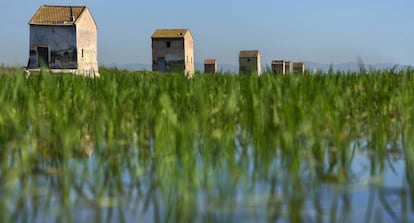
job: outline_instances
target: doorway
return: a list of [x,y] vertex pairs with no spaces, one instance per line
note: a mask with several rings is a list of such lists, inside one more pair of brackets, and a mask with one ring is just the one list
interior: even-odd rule
[[43,65],[47,65],[45,66],[49,67],[49,51],[48,47],[43,47],[44,46],[40,47],[37,47],[38,59],[38,65],[39,67]]
[[157,60],[157,65],[158,71],[162,72],[166,72],[167,70],[166,62],[165,57],[158,57]]

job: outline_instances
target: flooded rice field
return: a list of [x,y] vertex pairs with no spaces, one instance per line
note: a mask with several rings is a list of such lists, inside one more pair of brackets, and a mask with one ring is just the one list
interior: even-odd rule
[[414,116],[414,80],[412,72],[377,72],[369,75],[341,74],[298,76],[197,76],[190,81],[178,74],[163,75],[146,72],[131,72],[103,69],[101,78],[91,79],[66,75],[52,75],[44,71],[27,79],[17,75],[0,75],[0,158],[0,222],[7,222],[412,222],[414,218],[414,134],[412,125]]

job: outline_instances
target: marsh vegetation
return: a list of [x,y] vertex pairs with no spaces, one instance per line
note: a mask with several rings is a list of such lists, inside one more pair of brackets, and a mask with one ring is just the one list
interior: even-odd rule
[[150,72],[131,72],[101,68],[101,77],[96,79],[60,74],[51,74],[44,70],[25,79],[19,71],[1,68],[0,76],[0,222],[135,222],[136,218],[143,222],[409,222],[413,220],[414,192],[414,73],[408,70],[399,72],[385,71],[362,74],[354,73],[277,76],[197,75],[191,80],[179,74],[162,75]]

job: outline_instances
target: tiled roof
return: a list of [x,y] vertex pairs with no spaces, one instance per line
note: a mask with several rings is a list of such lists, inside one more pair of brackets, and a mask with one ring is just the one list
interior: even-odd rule
[[42,5],[34,15],[29,22],[30,25],[73,25],[83,12],[86,8],[86,6],[60,6]]
[[204,59],[204,64],[216,64],[216,60],[214,59],[206,59],[205,61]]
[[257,50],[247,50],[245,51],[240,51],[239,57],[257,57],[259,55],[259,51]]
[[190,32],[189,29],[158,29],[152,34],[151,38],[178,38],[182,37],[182,38],[188,33],[186,32]]

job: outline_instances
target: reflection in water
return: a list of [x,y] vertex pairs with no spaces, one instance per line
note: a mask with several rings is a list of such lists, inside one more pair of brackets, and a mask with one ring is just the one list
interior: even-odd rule
[[[277,149],[269,150],[264,154],[251,144],[245,145],[237,140],[232,153],[218,149],[187,151],[155,156],[147,151],[123,145],[118,149],[128,152],[118,153],[104,146],[96,150],[92,157],[43,156],[39,158],[34,169],[27,169],[19,176],[8,175],[7,171],[2,172],[2,179],[7,183],[3,185],[1,206],[3,220],[18,222],[51,222],[55,221],[72,222],[86,221],[105,222],[131,222],[138,218],[145,222],[342,222],[376,222],[382,219],[385,222],[406,222],[414,220],[411,199],[411,184],[410,171],[405,167],[412,164],[407,157],[404,161],[399,154],[389,155],[390,162],[384,165],[382,174],[372,176],[370,155],[362,147],[352,146],[355,151],[348,154],[347,164],[341,164],[341,161],[333,161],[335,154],[329,147],[317,152],[313,151],[302,156],[300,162],[297,157],[290,157]],[[18,150],[8,158],[11,167],[22,160],[22,151]],[[406,169],[407,180],[402,173]],[[207,146],[215,149],[214,145]]]
[[179,75],[122,74],[116,69],[105,75],[105,68],[100,79],[76,78],[72,76],[48,76],[46,70],[27,79],[15,77],[0,77],[0,152],[0,222],[279,222],[414,222],[414,154],[411,124],[414,79],[410,73],[398,75],[393,74],[329,76],[314,75],[277,77],[268,75],[259,78],[246,76],[235,77],[207,76],[187,80]]

